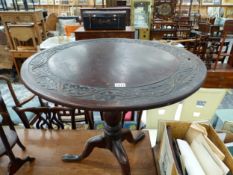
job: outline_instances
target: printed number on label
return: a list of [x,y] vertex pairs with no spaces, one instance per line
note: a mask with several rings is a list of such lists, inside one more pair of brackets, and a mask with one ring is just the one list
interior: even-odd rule
[[126,87],[126,84],[124,83],[115,83],[115,87]]

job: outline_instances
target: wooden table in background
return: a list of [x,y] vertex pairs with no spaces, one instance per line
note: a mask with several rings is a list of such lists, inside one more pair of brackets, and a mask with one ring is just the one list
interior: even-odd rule
[[58,46],[62,44],[65,44],[76,40],[75,39],[74,37],[60,36],[53,36],[55,37],[50,37],[43,41],[40,45],[40,50],[43,50],[48,49],[53,47]]
[[130,26],[126,26],[126,30],[85,30],[84,27],[81,27],[75,31],[75,39],[78,40],[92,39],[101,38],[125,38],[134,39],[135,37],[135,31],[134,27]]
[[[22,142],[26,147],[25,153],[15,145],[14,150],[15,154],[21,157],[22,156],[29,155],[37,158],[33,164],[27,163],[19,169],[19,170],[15,175],[62,175],[111,175],[121,175],[121,170],[117,161],[110,151],[107,151],[103,149],[96,148],[90,156],[84,160],[78,163],[66,163],[61,160],[61,155],[68,153],[81,152],[87,139],[101,133],[103,131],[71,130],[51,131],[32,129],[19,129],[17,131]],[[122,142],[127,152],[131,166],[132,175],[157,175],[148,133],[146,130],[145,132],[146,137],[141,142],[136,145],[131,144],[126,141]],[[9,159],[5,156],[0,158],[0,175],[7,175],[7,167]],[[138,131],[135,131],[134,134]]]

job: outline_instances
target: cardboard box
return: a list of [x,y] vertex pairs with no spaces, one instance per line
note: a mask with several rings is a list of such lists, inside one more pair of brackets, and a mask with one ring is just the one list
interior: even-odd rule
[[[172,121],[162,121],[159,128],[158,135],[158,146],[156,152],[155,150],[156,155],[155,155],[157,163],[157,168],[158,174],[162,174],[160,175],[166,174],[177,175],[179,174],[177,168],[173,154],[170,146],[168,142],[168,139],[166,126],[170,126],[172,133],[171,131],[172,138],[180,139],[184,139],[185,135],[189,128],[191,124],[190,122]],[[233,159],[229,151],[224,144],[220,139],[215,131],[212,126],[211,126],[207,124],[202,124],[206,129],[208,133],[208,137],[222,152],[225,156],[224,162],[230,170],[232,174],[233,172]],[[164,168],[161,171],[160,167]],[[161,166],[161,163],[165,165]]]

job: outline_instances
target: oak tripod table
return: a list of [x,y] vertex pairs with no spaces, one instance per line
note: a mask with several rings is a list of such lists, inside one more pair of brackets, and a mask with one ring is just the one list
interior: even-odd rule
[[64,105],[92,111],[102,111],[105,125],[104,134],[90,138],[87,142],[83,152],[78,155],[63,155],[63,161],[79,161],[87,157],[92,151],[96,147],[108,149],[112,152],[118,161],[121,167],[123,175],[130,175],[130,166],[127,155],[122,145],[122,141],[126,140],[134,144],[143,139],[145,133],[141,132],[134,138],[130,130],[121,128],[121,111],[142,110],[165,106],[179,101],[187,97],[199,89],[205,78],[206,74],[206,67],[200,59],[186,50],[163,44],[156,42],[125,39],[95,39],[91,40],[84,40],[61,45],[41,52],[33,56],[25,61],[21,69],[21,77],[23,82],[31,91],[45,99]]

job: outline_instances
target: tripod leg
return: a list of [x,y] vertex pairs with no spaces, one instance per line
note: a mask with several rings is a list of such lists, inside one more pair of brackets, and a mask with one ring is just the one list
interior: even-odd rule
[[73,154],[65,154],[62,159],[64,160],[62,161],[68,161],[66,162],[75,161],[79,161],[84,159],[89,156],[95,147],[104,148],[106,147],[106,145],[105,141],[104,136],[97,136],[90,138],[87,142],[85,146],[84,150],[81,154],[77,155]]
[[138,135],[137,133],[136,137],[133,137],[132,132],[128,129],[122,129],[122,136],[121,134],[122,138],[122,141],[126,139],[128,142],[135,144],[141,140],[145,137],[145,135],[142,131],[138,131]]
[[112,150],[111,150],[117,159],[121,167],[122,171],[122,175],[128,175],[132,174],[130,172],[130,167],[128,157],[122,145],[122,143],[120,139],[118,140],[113,140],[112,143]]

